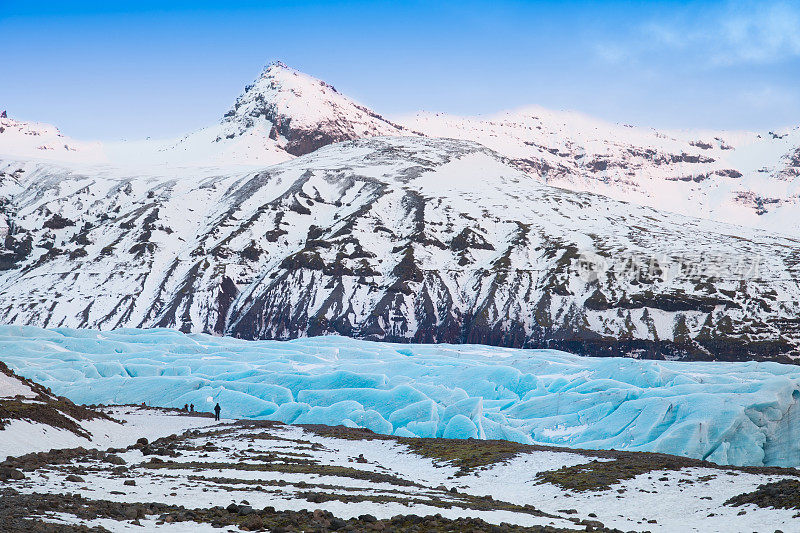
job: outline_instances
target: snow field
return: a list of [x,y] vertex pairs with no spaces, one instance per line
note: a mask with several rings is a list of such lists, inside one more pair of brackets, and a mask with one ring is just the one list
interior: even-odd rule
[[[796,511],[759,508],[754,506],[730,507],[722,505],[729,497],[752,490],[762,483],[779,480],[783,476],[743,473],[711,468],[686,468],[676,471],[653,471],[599,491],[575,492],[535,480],[537,473],[585,463],[597,458],[563,451],[533,450],[457,478],[454,466],[416,455],[403,444],[390,440],[354,440],[320,435],[298,427],[259,428],[223,424],[203,429],[179,441],[177,457],[162,457],[166,462],[187,463],[187,468],[153,468],[152,457],[135,450],[119,454],[129,470],[118,476],[101,463],[89,461],[75,462],[81,469],[84,482],[65,481],[73,465],[39,469],[14,486],[22,492],[77,493],[87,499],[112,499],[119,502],[140,503],[159,501],[196,509],[246,501],[255,509],[271,506],[279,510],[323,509],[345,519],[368,513],[380,519],[399,514],[438,514],[454,519],[460,516],[477,517],[494,524],[547,525],[574,529],[578,520],[595,519],[610,527],[657,532],[690,531],[715,532],[786,531]],[[382,483],[342,476],[241,469],[243,465],[276,464],[300,456],[323,471],[326,466],[344,466],[360,471],[384,473],[414,485]],[[546,514],[538,517],[518,510],[485,510],[470,507],[464,495],[491,496],[497,502],[533,506]],[[341,497],[366,496],[368,500],[344,500],[312,501],[307,498],[308,491]],[[127,524],[107,522],[113,531],[124,531]],[[51,517],[59,521],[75,522],[68,514]],[[178,526],[166,523],[164,531],[185,531]],[[453,504],[446,508],[423,502],[442,501]],[[123,484],[127,479],[135,479],[135,487]],[[380,500],[387,497],[400,499],[396,501]]]
[[0,462],[8,457],[57,449],[81,447],[104,449],[111,447],[123,447],[131,444],[141,437],[151,440],[187,430],[214,425],[213,419],[206,418],[183,416],[150,410],[125,407],[103,409],[108,415],[123,423],[101,419],[85,421],[76,421],[81,427],[92,435],[92,440],[87,439],[67,430],[25,420],[12,420],[0,432]]

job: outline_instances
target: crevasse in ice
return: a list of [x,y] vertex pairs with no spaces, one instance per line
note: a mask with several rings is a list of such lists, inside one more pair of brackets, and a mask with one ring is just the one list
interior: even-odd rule
[[654,451],[710,460],[722,464],[800,466],[800,368],[776,363],[672,362],[614,358],[588,358],[552,350],[523,350],[474,345],[411,345],[371,342],[332,336],[283,341],[246,341],[163,329],[99,331],[0,326],[0,358],[21,375],[35,380],[73,401],[86,404],[137,403],[174,408],[193,403],[198,410],[208,410],[219,401],[224,416],[269,419],[290,423],[315,423],[366,427],[377,432],[403,436],[498,439],[588,448]]

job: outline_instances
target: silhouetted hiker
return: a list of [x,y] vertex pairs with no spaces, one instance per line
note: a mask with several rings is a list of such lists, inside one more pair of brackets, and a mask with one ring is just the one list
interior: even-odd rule
[[194,404],[190,404],[190,412],[194,412]]
[[183,410],[187,412],[188,412],[189,408],[188,404],[185,404]]
[[215,416],[215,421],[219,421],[220,419],[220,414],[221,408],[219,404],[220,403],[217,403],[214,408]]

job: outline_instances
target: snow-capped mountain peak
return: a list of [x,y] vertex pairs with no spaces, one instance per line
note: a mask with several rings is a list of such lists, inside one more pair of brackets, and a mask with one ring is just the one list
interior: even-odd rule
[[253,84],[248,85],[222,120],[223,130],[217,142],[258,132],[278,144],[288,153],[295,156],[309,153],[327,144],[366,137],[411,134],[406,129],[387,120],[368,108],[339,93],[334,87],[321,80],[300,72],[277,61],[267,66]]

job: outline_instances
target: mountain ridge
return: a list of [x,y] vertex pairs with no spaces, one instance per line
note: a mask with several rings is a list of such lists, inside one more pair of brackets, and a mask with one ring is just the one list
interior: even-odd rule
[[[324,333],[398,342],[481,343],[512,347],[559,348],[583,354],[679,359],[768,359],[794,363],[800,343],[800,285],[795,188],[800,186],[800,160],[794,130],[764,138],[752,133],[731,137],[680,136],[619,126],[587,125],[581,116],[544,112],[477,121],[443,116],[419,120],[405,130],[343,96],[326,83],[278,64],[268,67],[216,126],[193,133],[172,145],[159,144],[153,161],[138,144],[129,147],[145,166],[50,163],[24,156],[0,158],[0,321],[49,327],[162,327],[240,337],[285,339]],[[757,172],[764,161],[773,161],[766,172]]]
[[[20,192],[11,197],[14,211],[0,282],[0,318],[3,322],[51,327],[165,327],[250,338],[293,338],[309,335],[332,334],[399,342],[470,342],[515,347],[555,347],[592,355],[624,354],[657,358],[795,360],[800,339],[797,239],[636,206],[591,193],[577,193],[545,185],[512,166],[507,158],[475,142],[417,137],[378,137],[335,144],[260,172],[224,175],[196,180],[114,178],[38,171],[21,174]],[[667,264],[701,264],[709,258],[760,258],[758,275],[699,270],[676,276],[666,275]],[[613,261],[630,257],[655,258],[664,265],[641,277],[619,262],[589,278],[581,274],[580,263],[597,256]]]
[[250,170],[280,163],[333,143],[365,137],[402,135],[454,138],[478,142],[508,157],[517,168],[548,184],[572,190],[598,192],[612,198],[706,218],[800,236],[800,144],[800,127],[764,132],[670,131],[613,124],[574,112],[555,112],[536,106],[480,117],[460,117],[437,113],[419,113],[393,121],[339,93],[332,85],[274,61],[243,91],[218,123],[175,140],[87,145],[59,135],[52,137],[46,124],[27,129],[48,139],[41,151],[9,141],[8,134],[0,133],[0,154],[25,159],[43,157],[60,163],[104,165],[122,174],[133,172],[182,175],[223,173],[235,167]]

